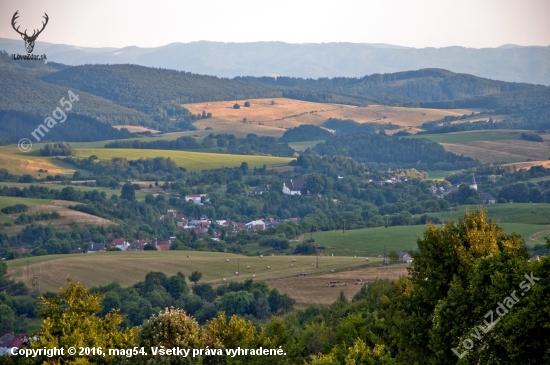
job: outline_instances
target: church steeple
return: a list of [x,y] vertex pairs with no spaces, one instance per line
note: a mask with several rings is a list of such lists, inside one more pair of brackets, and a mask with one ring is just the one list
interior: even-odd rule
[[476,175],[472,174],[472,179],[470,185],[469,184],[470,189],[478,190],[477,189],[477,184],[475,180],[475,176]]

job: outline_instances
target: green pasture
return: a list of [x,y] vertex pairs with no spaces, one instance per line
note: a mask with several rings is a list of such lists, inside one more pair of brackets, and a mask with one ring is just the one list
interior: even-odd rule
[[179,166],[184,167],[189,171],[199,171],[224,167],[233,167],[240,166],[242,162],[248,162],[249,168],[260,167],[264,165],[270,166],[287,165],[293,158],[268,156],[246,155],[223,154],[181,151],[154,150],[138,149],[77,149],[77,157],[88,157],[95,154],[100,160],[109,160],[115,157],[125,157],[130,160],[136,160],[140,158],[169,157],[176,162]]

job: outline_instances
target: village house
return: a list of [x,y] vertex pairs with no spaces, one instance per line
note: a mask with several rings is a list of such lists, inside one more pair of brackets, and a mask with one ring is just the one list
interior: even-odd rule
[[496,199],[488,193],[479,193],[482,204],[494,204],[496,203]]
[[402,262],[411,263],[412,261],[412,256],[407,252],[399,252],[398,255],[398,261]]
[[285,181],[283,185],[283,193],[289,195],[307,195],[307,190],[305,187],[305,181],[301,178],[295,178],[288,181]]
[[145,245],[149,243],[151,243],[147,240],[136,240],[132,242],[127,249],[127,251],[141,251],[143,250]]
[[269,191],[271,189],[271,185],[269,184],[263,184],[259,186],[254,190],[254,194],[257,195],[261,194],[265,191]]
[[16,336],[12,333],[7,333],[0,337],[0,357],[6,354],[11,355],[10,352],[12,348],[16,348],[25,347],[29,345],[29,336],[22,334]]
[[126,251],[129,245],[129,242],[123,238],[117,238],[119,239],[115,239],[111,242],[110,247],[114,247],[118,248],[122,251]]
[[207,196],[207,194],[192,194],[190,195],[186,195],[185,197],[185,201],[193,201],[193,203],[201,205],[202,203],[202,198]]
[[101,243],[93,243],[87,248],[87,252],[90,253],[103,252],[107,250],[107,248],[105,244]]
[[263,220],[257,220],[246,223],[246,229],[249,231],[264,230],[265,228],[265,224]]

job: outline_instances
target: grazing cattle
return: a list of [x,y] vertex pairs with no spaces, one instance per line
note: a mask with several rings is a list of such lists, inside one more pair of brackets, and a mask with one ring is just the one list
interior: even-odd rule
[[290,264],[291,269],[293,267],[295,266],[292,264]]
[[366,259],[365,257],[365,261],[369,261],[369,260],[368,256]]
[[274,254],[271,254],[272,257],[274,257]]
[[334,257],[334,254],[331,254],[331,257]]
[[270,266],[266,266],[266,269],[270,269]]
[[224,278],[221,280],[225,282],[226,280],[226,278]]
[[190,255],[187,255],[187,258],[190,258]]
[[378,255],[378,258],[382,258],[382,255]]
[[315,263],[311,263],[311,266],[314,267],[315,265]]
[[248,269],[250,269],[250,266],[245,267]]
[[336,270],[331,270],[332,273],[336,272],[334,271]]
[[227,259],[226,258],[226,262],[229,262],[231,260]]
[[348,284],[344,283],[339,284],[342,286],[346,286]]
[[255,275],[253,273],[252,278],[255,278]]
[[260,255],[260,258],[263,258],[263,255]]
[[296,259],[291,260],[294,262],[296,262]]
[[239,274],[239,272],[235,272],[235,275],[238,276]]

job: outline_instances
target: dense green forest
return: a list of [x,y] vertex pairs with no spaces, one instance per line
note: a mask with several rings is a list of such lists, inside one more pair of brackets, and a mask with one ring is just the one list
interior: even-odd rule
[[209,134],[200,144],[192,137],[185,136],[180,137],[175,140],[140,141],[136,140],[128,141],[114,141],[106,144],[104,148],[126,148],[149,149],[178,150],[187,150],[216,149],[216,152],[225,152],[233,154],[259,154],[288,157],[294,156],[295,151],[285,143],[279,143],[276,138],[251,134],[244,138],[237,138],[231,134]]
[[466,74],[460,74],[440,69],[424,69],[415,71],[409,71],[387,74],[378,74],[368,75],[361,78],[348,78],[344,77],[311,79],[307,79],[288,77],[238,77],[234,79],[254,83],[320,92],[329,92],[354,97],[368,98],[378,103],[408,105],[415,105],[419,102],[443,101],[461,99],[472,96],[496,94],[508,91],[532,89],[545,87],[528,84],[497,81],[478,77]]
[[0,68],[11,72],[28,76],[39,78],[73,66],[70,66],[53,62],[42,62],[38,61],[30,62],[22,62],[18,60],[14,60],[6,51],[0,49]]
[[[69,112],[66,120],[62,126],[56,125],[48,130],[43,136],[39,133],[35,134],[40,138],[40,142],[49,141],[85,142],[98,141],[112,139],[122,139],[135,136],[124,129],[119,130],[106,123],[89,116],[83,115],[77,112],[73,113]],[[33,133],[39,125],[44,123],[44,115],[33,112],[11,111],[0,110],[0,133],[3,139],[12,143],[16,143],[22,138],[29,138],[34,142],[35,140],[31,133]]]
[[279,142],[289,142],[312,141],[323,140],[332,137],[332,133],[320,127],[313,125],[302,125],[290,129],[285,132],[282,137],[279,138]]
[[479,165],[479,161],[445,151],[441,145],[435,142],[424,139],[401,138],[397,136],[388,136],[380,134],[364,134],[338,135],[318,144],[313,148],[306,150],[306,153],[313,153],[332,156],[341,155],[350,157],[370,168],[376,169],[399,168],[415,168],[419,170],[447,170],[469,168]]
[[2,68],[0,72],[0,80],[2,80],[2,98],[0,98],[0,111],[14,111],[30,113],[38,113],[43,116],[51,116],[53,111],[59,107],[69,108],[61,105],[59,101],[63,97],[68,100],[68,90],[79,96],[79,101],[75,101],[67,114],[69,118],[75,114],[81,114],[112,125],[121,124],[150,125],[154,122],[152,118],[139,111],[121,106],[112,102],[72,87],[64,87],[50,84],[25,75],[9,72]]

